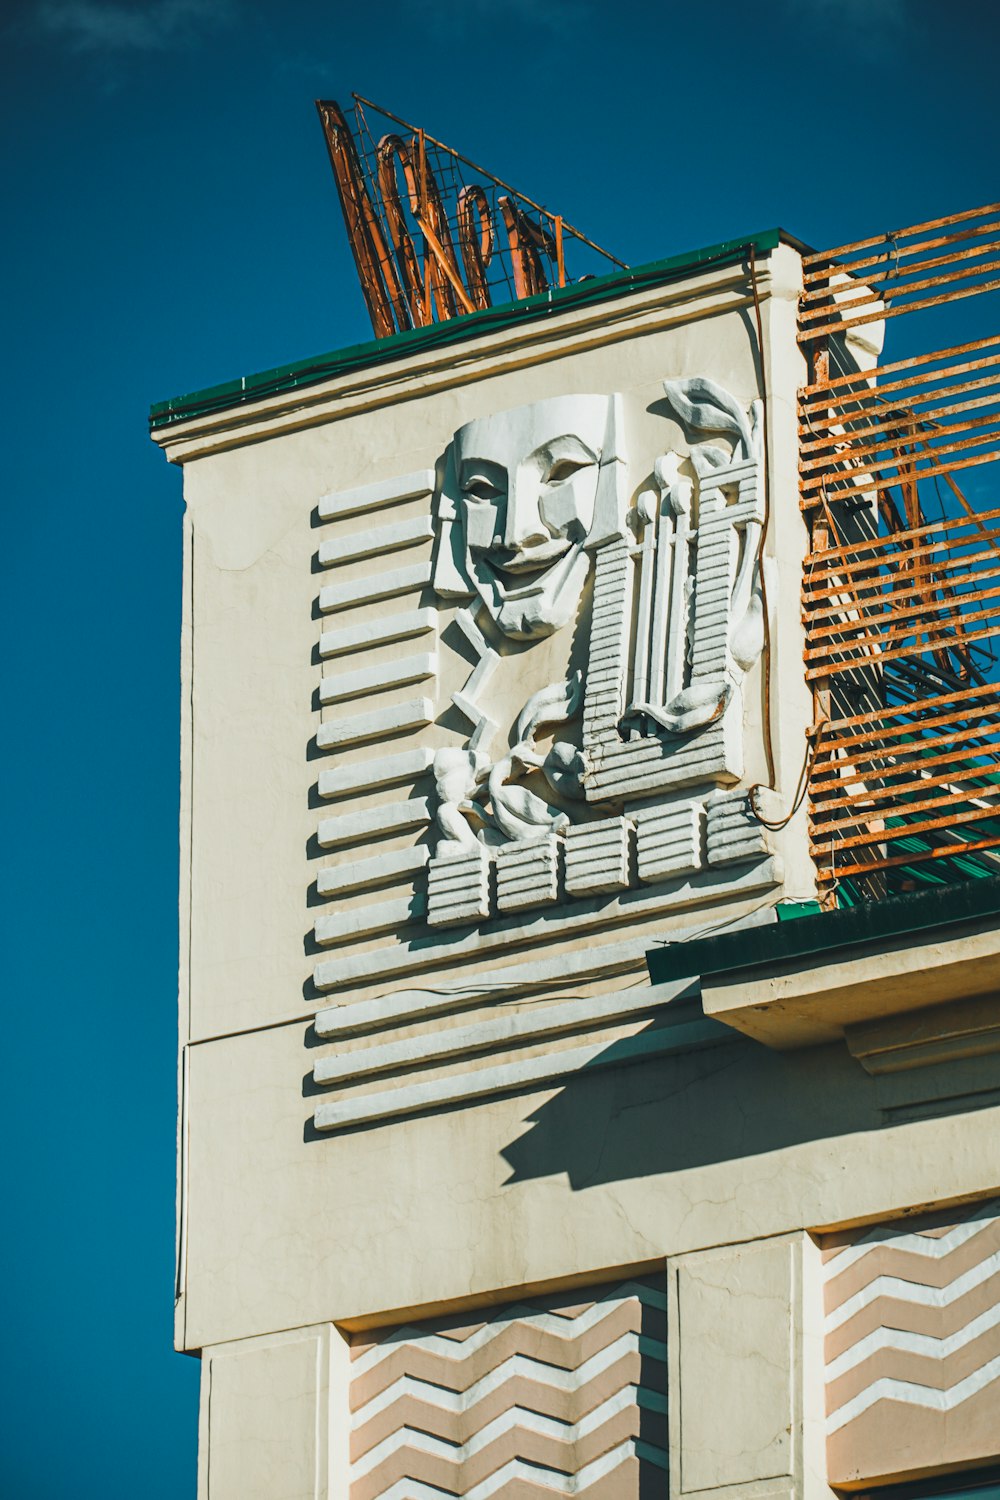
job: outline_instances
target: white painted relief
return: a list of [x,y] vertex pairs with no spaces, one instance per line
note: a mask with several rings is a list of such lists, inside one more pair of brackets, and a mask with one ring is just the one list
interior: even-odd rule
[[[320,916],[315,940],[328,949],[392,928],[488,932],[491,923],[527,922],[539,908],[558,906],[572,926],[574,904],[608,905],[630,890],[660,887],[663,906],[695,902],[732,864],[740,885],[774,884],[776,863],[740,789],[743,774],[742,679],[758,660],[764,639],[759,555],[763,522],[762,423],[758,402],[747,410],[711,379],[666,380],[662,406],[682,433],[684,451],[630,451],[619,394],[562,395],[470,421],[448,439],[438,467],[324,497],[318,515],[340,529],[321,540],[316,561],[334,577],[321,588],[318,750],[372,754],[319,773],[318,794],[345,800],[316,829],[318,845],[338,862],[318,871],[317,895],[352,898],[346,911]],[[448,661],[468,663],[464,681],[437,689],[445,643]],[[340,971],[336,958],[317,968],[317,985],[328,988]],[[378,511],[369,527],[343,520]],[[345,975],[365,956],[344,954]]]
[[[463,602],[457,620],[478,661],[454,703],[472,729],[466,747],[441,749],[435,759],[437,841],[432,860],[428,922],[447,926],[469,920],[467,911],[448,898],[439,864],[483,849],[496,868],[494,911],[512,910],[521,898],[532,906],[669,878],[719,861],[707,852],[705,800],[715,784],[737,780],[742,772],[740,684],[763,648],[763,620],[760,575],[762,424],[759,402],[745,410],[712,380],[698,378],[664,383],[668,405],[691,439],[689,453],[663,452],[652,463],[652,483],[630,500],[621,399],[615,395],[559,397],[477,420],[457,430],[448,449],[437,497],[440,532],[432,584],[439,597]],[[538,687],[508,726],[502,705],[512,702],[511,681],[527,680],[525,653],[553,637],[565,637],[565,677]],[[680,787],[702,786],[701,800],[651,809],[642,802]],[[730,844],[735,859],[766,855],[762,839]],[[509,738],[505,752],[491,749],[498,734]]]
[[438,517],[442,532],[434,579],[435,590],[444,597],[467,598],[477,593],[501,634],[515,640],[537,640],[567,626],[575,615],[590,570],[584,545],[602,524],[610,490],[617,493],[619,404],[614,396],[569,396],[550,399],[469,422],[455,433],[447,453],[444,481],[438,493]]
[[654,459],[652,486],[643,488],[628,516],[631,545],[604,546],[596,553],[590,659],[599,663],[603,681],[585,741],[588,797],[598,802],[614,796],[639,797],[711,780],[732,784],[743,776],[741,681],[760,656],[763,645],[763,609],[759,552],[764,518],[762,417],[759,401],[746,414],[732,396],[706,377],[663,383],[668,404],[691,439],[687,458],[669,450]]
[[690,431],[729,436],[732,452],[704,440],[693,444],[690,457],[697,478],[683,476],[679,456],[670,452],[655,460],[656,488],[642,491],[633,517],[642,545],[631,699],[625,722],[642,730],[644,720],[674,734],[690,733],[721,716],[745,673],[758,659],[764,641],[758,550],[764,516],[758,492],[758,471],[761,458],[761,405],[754,402],[749,421],[733,398],[712,381],[700,379],[682,382],[667,381],[664,388],[670,404]]

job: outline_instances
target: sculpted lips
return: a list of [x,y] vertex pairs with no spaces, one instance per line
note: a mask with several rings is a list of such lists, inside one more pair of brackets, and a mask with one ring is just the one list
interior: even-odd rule
[[509,589],[524,588],[546,572],[570,550],[572,545],[568,539],[556,538],[540,547],[527,549],[507,549],[497,548],[481,555],[481,560],[502,585]]

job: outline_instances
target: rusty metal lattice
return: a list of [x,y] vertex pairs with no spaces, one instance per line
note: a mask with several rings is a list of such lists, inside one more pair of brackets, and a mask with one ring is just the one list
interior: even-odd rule
[[825,502],[869,498],[893,484],[906,488],[919,481],[1000,458],[1000,338],[992,338],[808,386],[800,394],[800,465],[802,504],[807,509]]
[[814,690],[815,720],[807,780],[811,849],[827,901],[863,899],[928,880],[953,880],[1000,871],[1000,493],[994,465],[1000,457],[1000,337],[991,336],[869,368],[851,330],[1000,289],[1000,203],[806,257],[799,337],[810,360],[811,375],[799,398],[800,493],[812,540],[802,582],[806,675]]
[[804,261],[804,291],[800,301],[800,342],[810,342],[822,336],[958,300],[1000,288],[1000,202],[807,256]]
[[376,338],[421,327],[535,295],[615,266],[628,268],[569,223],[431,135],[355,93],[352,126],[336,101],[316,101],[349,239]]

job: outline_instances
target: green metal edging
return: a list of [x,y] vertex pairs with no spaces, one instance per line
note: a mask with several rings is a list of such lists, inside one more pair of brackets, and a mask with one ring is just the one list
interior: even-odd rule
[[646,957],[651,982],[657,984],[690,977],[725,973],[812,959],[844,949],[1000,916],[1000,876],[990,876],[956,884],[786,921],[777,922],[650,950]]
[[429,349],[446,347],[500,328],[508,328],[555,313],[599,304],[634,291],[668,282],[699,267],[730,262],[753,248],[755,253],[768,254],[783,240],[796,245],[800,243],[779,229],[770,229],[684,254],[585,281],[441,323],[407,331],[237,379],[153,404],[150,409],[150,426],[153,431],[181,422],[259,400]]

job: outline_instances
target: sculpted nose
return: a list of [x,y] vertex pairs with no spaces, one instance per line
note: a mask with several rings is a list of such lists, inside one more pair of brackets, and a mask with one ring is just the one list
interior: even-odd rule
[[511,549],[522,549],[544,545],[550,538],[541,519],[539,506],[540,494],[537,476],[521,474],[512,480],[508,494],[504,532],[504,544]]

